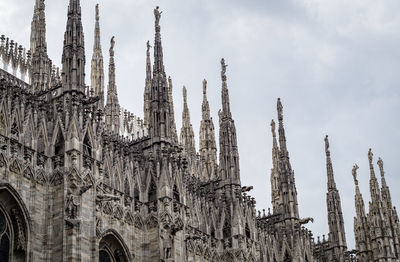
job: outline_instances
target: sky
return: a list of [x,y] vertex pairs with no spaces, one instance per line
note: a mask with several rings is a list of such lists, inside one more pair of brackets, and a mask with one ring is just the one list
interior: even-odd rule
[[[269,121],[277,118],[276,101],[278,97],[282,99],[287,142],[297,187],[300,217],[315,217],[314,223],[307,225],[316,236],[328,233],[326,209],[326,171],[324,137],[328,133],[336,183],[341,196],[348,246],[354,249],[353,219],[354,215],[354,186],[351,170],[356,162],[360,168],[358,178],[367,209],[370,198],[369,183],[368,149],[373,148],[375,171],[379,179],[378,156],[382,157],[387,181],[390,188],[394,205],[400,205],[400,164],[397,159],[400,154],[400,143],[398,115],[400,111],[400,15],[400,1],[394,0],[317,0],[254,0],[250,1],[232,0],[134,0],[81,0],[86,51],[86,84],[90,84],[90,64],[94,37],[95,3],[100,3],[101,40],[107,76],[109,41],[115,35],[116,82],[121,106],[142,117],[145,70],[146,40],[154,41],[154,21],[153,10],[158,4],[162,10],[161,27],[166,74],[172,77],[174,88],[173,92],[177,127],[181,128],[182,86],[186,85],[191,118],[196,136],[197,150],[202,98],[202,79],[208,80],[208,97],[218,137],[218,111],[221,107],[220,59],[224,57],[228,65],[227,72],[231,109],[237,130],[242,184],[255,186],[250,195],[255,196],[259,210],[271,207],[270,179],[272,139]],[[0,32],[28,48],[34,0],[0,0]],[[47,35],[48,53],[54,64],[60,66],[67,11],[68,0],[46,0]]]

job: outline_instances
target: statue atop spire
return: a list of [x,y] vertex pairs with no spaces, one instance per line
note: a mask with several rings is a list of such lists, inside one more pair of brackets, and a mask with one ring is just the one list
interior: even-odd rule
[[159,27],[160,17],[161,19],[162,10],[160,13],[159,8],[159,6],[155,6],[157,7],[154,9],[155,20],[155,24],[156,28]]
[[201,163],[201,170],[202,174],[200,178],[202,181],[206,181],[217,178],[217,162],[215,134],[214,125],[213,121],[210,115],[210,109],[209,104],[207,98],[207,81],[205,78],[202,83],[203,85],[203,92],[202,113],[202,117],[200,125],[199,140],[199,147]]
[[119,103],[117,90],[115,78],[115,68],[114,55],[115,37],[113,36],[110,41],[110,47],[109,51],[110,55],[109,68],[109,82],[107,92],[107,102],[105,108],[105,120],[107,129],[112,132],[119,134],[120,130],[120,107]]
[[352,174],[355,185],[358,186],[357,173],[357,171],[359,168],[357,164],[355,164],[352,169]]
[[91,90],[95,96],[99,96],[98,109],[104,110],[104,65],[102,51],[100,38],[99,11],[99,6],[100,5],[96,4],[95,9],[95,17],[96,17],[94,33],[94,38],[93,53],[91,63]]

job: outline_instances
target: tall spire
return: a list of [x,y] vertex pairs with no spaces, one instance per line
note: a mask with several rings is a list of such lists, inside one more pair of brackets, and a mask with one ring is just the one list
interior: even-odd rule
[[149,109],[149,133],[155,143],[161,140],[169,143],[173,140],[171,134],[171,114],[167,78],[164,70],[163,57],[160,29],[160,23],[161,13],[158,6],[154,9],[155,21],[155,32],[154,55],[153,76],[151,84],[150,99],[151,101]]
[[62,73],[62,80],[64,91],[75,90],[84,93],[86,87],[85,84],[85,60],[84,37],[83,28],[81,18],[81,13],[80,0],[70,0],[68,11],[68,18],[66,27],[66,31],[64,35],[64,43],[62,59],[62,64],[63,68]]
[[328,182],[328,191],[331,189],[336,190],[336,184],[334,178],[333,168],[331,159],[330,155],[329,144],[328,135],[326,135],[325,140],[324,138],[325,144],[326,159],[326,163]]
[[332,163],[330,154],[328,137],[326,134],[325,141],[326,162],[327,168],[327,175],[328,179],[327,186],[328,189],[326,202],[327,200],[328,221],[330,241],[330,246],[333,250],[333,255],[340,261],[345,261],[344,253],[347,249],[346,239],[345,235],[344,222],[339,192],[336,187],[336,183],[335,183]]
[[226,69],[227,67],[223,58],[221,60],[221,70],[222,88],[221,92],[222,100],[222,110],[219,111],[219,127],[220,132],[219,136],[220,146],[220,163],[219,167],[220,171],[220,178],[224,180],[226,183],[230,183],[240,185],[239,153],[238,152],[236,130],[234,122],[231,115],[229,101],[229,95],[227,85]]
[[51,62],[47,54],[46,32],[45,11],[45,5],[44,0],[36,0],[35,8],[33,17],[31,25],[31,42],[32,64],[31,78],[30,80],[34,91],[40,91],[48,89],[50,87],[51,75],[51,69],[52,67]]
[[378,161],[377,162],[378,165],[380,170],[381,180],[382,187],[381,189],[381,193],[383,202],[389,210],[392,209],[392,204],[390,192],[389,188],[387,185],[386,180],[384,174],[383,160],[379,157]]
[[273,141],[272,152],[272,162],[273,166],[271,170],[270,183],[271,181],[271,200],[273,208],[273,213],[277,213],[279,211],[279,207],[281,203],[279,193],[279,149],[276,136],[276,125],[274,120],[271,120],[271,129]]
[[217,162],[215,134],[213,121],[210,115],[210,109],[209,104],[207,98],[207,82],[204,78],[203,83],[203,91],[202,114],[202,119],[200,125],[199,143],[199,147],[201,163],[201,170],[202,174],[200,180],[205,181],[215,179],[217,175],[216,173],[217,169]]
[[150,96],[152,79],[151,72],[151,65],[150,50],[151,46],[149,41],[147,41],[146,58],[146,75],[145,82],[144,101],[144,123],[147,127],[149,123],[150,103],[151,103]]
[[172,94],[173,90],[173,86],[171,77],[169,75],[168,80],[168,94],[170,109],[170,122],[171,136],[174,142],[174,143],[178,143],[177,131],[176,126],[174,115],[174,111],[173,96]]
[[222,98],[222,114],[226,117],[227,117],[231,118],[230,106],[229,97],[229,92],[227,86],[227,81],[226,72],[227,66],[225,63],[225,61],[223,57],[221,60],[221,70],[222,88],[221,92]]
[[196,154],[194,135],[194,133],[192,125],[190,121],[190,115],[188,106],[187,101],[187,90],[185,86],[183,86],[183,101],[184,101],[182,117],[182,125],[180,137],[180,141],[184,148],[184,151],[188,154],[190,158],[194,158]]
[[299,218],[298,205],[296,185],[295,184],[294,171],[292,170],[289,158],[289,154],[287,150],[285,132],[283,124],[283,107],[279,98],[278,97],[277,104],[277,109],[279,125],[278,129],[279,135],[279,143],[280,147],[279,154],[279,176],[280,174],[279,183],[279,191],[281,203],[280,211],[285,219],[295,218]]
[[370,190],[372,203],[377,203],[380,199],[380,192],[379,185],[377,179],[375,175],[373,163],[373,154],[371,149],[369,149],[368,154],[369,163],[370,173]]
[[120,130],[120,108],[119,104],[118,99],[117,89],[115,81],[115,73],[114,52],[114,48],[115,44],[114,37],[113,35],[110,42],[111,46],[110,46],[109,77],[109,82],[107,92],[107,103],[105,107],[106,125],[108,130],[118,134]]
[[280,98],[278,98],[277,103],[277,108],[279,125],[278,129],[279,135],[279,140],[280,150],[282,154],[286,157],[288,157],[288,153],[287,149],[286,140],[285,131],[283,123],[283,107]]
[[357,217],[365,217],[365,208],[363,198],[359,188],[359,183],[357,177],[357,171],[359,167],[356,163],[353,167],[352,172],[353,178],[355,185],[355,205],[356,213]]
[[91,90],[93,90],[95,96],[99,96],[100,99],[98,105],[98,109],[104,109],[104,67],[102,51],[100,39],[99,11],[99,5],[97,4],[95,8],[95,15],[96,17],[94,35],[94,40],[93,53],[91,63]]

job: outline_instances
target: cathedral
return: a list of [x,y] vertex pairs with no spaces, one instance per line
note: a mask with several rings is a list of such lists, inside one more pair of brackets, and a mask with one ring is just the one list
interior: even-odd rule
[[[356,246],[354,250],[347,249],[340,195],[336,185],[327,135],[325,142],[327,177],[327,190],[326,199],[329,231],[326,237],[315,237],[306,225],[314,220],[299,215],[295,175],[291,165],[285,132],[282,101],[277,99],[277,120],[271,122],[272,142],[272,167],[270,171],[271,208],[263,212],[257,211],[254,198],[248,194],[253,188],[241,184],[236,128],[230,108],[227,65],[221,58],[221,108],[219,112],[219,146],[217,150],[215,129],[207,97],[207,80],[203,81],[202,117],[197,152],[187,99],[187,90],[183,89],[184,108],[182,114],[182,126],[178,136],[172,95],[173,83],[165,71],[161,35],[161,9],[154,8],[155,28],[154,44],[147,43],[143,98],[143,119],[125,109],[119,104],[117,87],[115,79],[114,38],[110,40],[107,89],[105,93],[105,70],[101,43],[99,5],[95,7],[96,16],[89,86],[85,81],[86,54],[80,0],[69,0],[62,54],[61,69],[57,68],[47,53],[45,10],[44,0],[35,0],[30,39],[30,48],[26,49],[2,34],[0,38],[0,59],[3,63],[0,72],[0,261],[36,262],[47,261],[89,262],[174,261],[258,261],[269,262],[292,261],[301,262],[310,261],[400,261],[400,229],[397,211],[392,204],[389,187],[386,182],[382,158],[374,159],[372,151],[368,151],[371,199],[367,212],[359,188],[356,164],[352,170],[355,186],[355,208],[354,229]],[[375,162],[379,168],[381,181],[380,185],[374,170]]]

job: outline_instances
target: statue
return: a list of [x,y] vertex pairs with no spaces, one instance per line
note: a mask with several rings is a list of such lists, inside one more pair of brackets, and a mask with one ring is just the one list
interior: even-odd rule
[[147,54],[149,54],[151,46],[150,43],[149,39],[147,42]]
[[154,9],[154,13],[156,21],[155,19],[155,22],[156,26],[159,26],[160,16],[161,18],[162,10],[160,13],[159,8],[159,6],[156,6],[156,9]]
[[329,143],[328,136],[327,134],[324,140],[325,140],[325,150],[327,154],[329,151]]
[[227,64],[226,66],[225,61],[223,57],[221,60],[221,69],[222,67],[221,73],[221,77],[223,81],[226,81],[226,72]]
[[163,228],[162,227],[160,236],[162,240],[163,255],[162,253],[164,259],[168,259],[171,258],[172,254],[171,252],[172,248],[172,244],[173,238],[172,234],[167,229]]
[[84,185],[80,186],[76,183],[75,179],[73,179],[68,189],[67,188],[66,205],[66,209],[67,217],[71,219],[76,219],[78,215],[78,211],[80,204],[81,196],[92,186],[90,185]]
[[370,163],[372,163],[373,155],[371,147],[368,152],[368,158]]
[[114,35],[111,39],[110,44],[111,44],[109,52],[110,52],[110,56],[114,56],[114,50],[115,42],[114,37],[115,39]]
[[357,164],[356,163],[353,167],[352,172],[352,176],[353,174],[354,181],[356,185],[358,184],[357,175],[357,169],[359,168]]

